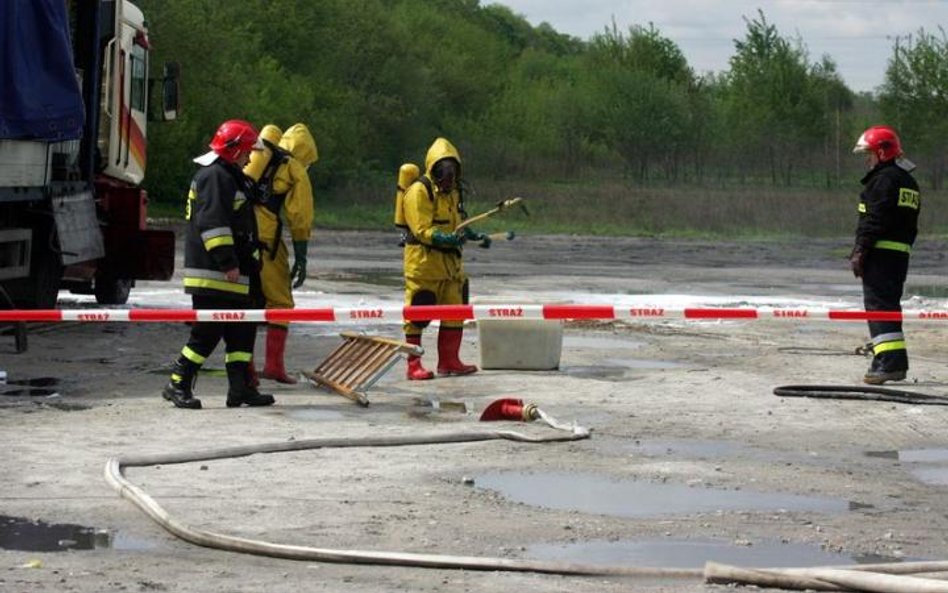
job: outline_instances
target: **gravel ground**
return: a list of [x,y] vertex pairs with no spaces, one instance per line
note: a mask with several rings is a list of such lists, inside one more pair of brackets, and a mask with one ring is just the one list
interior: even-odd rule
[[[864,323],[804,321],[591,321],[565,323],[558,371],[483,370],[474,375],[408,383],[401,362],[369,391],[369,408],[307,385],[263,384],[279,401],[269,409],[226,409],[224,377],[208,374],[197,385],[205,410],[175,410],[159,397],[171,359],[187,337],[185,326],[165,324],[31,325],[28,352],[14,355],[11,336],[0,336],[0,366],[11,382],[51,377],[53,385],[7,386],[0,398],[1,472],[0,591],[334,591],[606,592],[619,591],[714,591],[699,578],[639,579],[341,564],[271,558],[199,547],[172,536],[112,489],[102,475],[108,458],[144,454],[170,454],[313,439],[444,436],[503,428],[534,436],[557,434],[543,423],[479,423],[482,408],[501,397],[523,398],[562,422],[590,428],[589,439],[554,443],[476,442],[387,447],[327,448],[128,469],[125,474],[183,523],[215,532],[272,542],[322,548],[544,560],[606,565],[701,568],[707,559],[743,566],[807,566],[945,558],[948,541],[948,410],[943,406],[774,396],[774,386],[792,384],[856,385],[869,361],[853,352],[868,339]],[[535,236],[467,253],[473,295],[512,302],[770,304],[860,307],[860,288],[845,266],[848,238],[782,242],[728,242]],[[390,234],[322,231],[311,246],[309,281],[297,295],[302,306],[400,303],[400,254]],[[943,322],[906,324],[913,365],[904,388],[935,394],[947,394]],[[910,308],[946,308],[945,243],[922,240],[913,258],[905,304]],[[355,329],[398,337],[398,326],[334,326],[326,323],[293,326],[287,359],[293,369],[313,369],[339,342],[338,331]],[[140,283],[131,306],[164,307],[187,303],[176,283]],[[476,363],[481,353],[476,326],[466,332],[461,357]],[[96,307],[85,298],[61,293],[61,307]],[[436,353],[434,331],[427,331],[424,346]],[[223,367],[219,352],[207,364]]]

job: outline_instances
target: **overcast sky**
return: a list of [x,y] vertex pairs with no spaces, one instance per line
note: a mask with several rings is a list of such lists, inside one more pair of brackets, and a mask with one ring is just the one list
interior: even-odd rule
[[817,62],[824,53],[832,58],[847,85],[855,91],[874,91],[882,82],[895,37],[917,33],[922,26],[928,32],[940,35],[938,26],[948,26],[948,0],[563,0],[482,0],[482,4],[504,4],[534,25],[546,21],[558,31],[585,39],[601,31],[614,20],[621,31],[627,31],[629,26],[654,24],[661,34],[677,44],[694,70],[699,74],[727,70],[729,58],[734,54],[734,39],[744,39],[747,29],[744,17],[756,18],[758,7],[784,38],[800,37],[808,50],[811,62]]

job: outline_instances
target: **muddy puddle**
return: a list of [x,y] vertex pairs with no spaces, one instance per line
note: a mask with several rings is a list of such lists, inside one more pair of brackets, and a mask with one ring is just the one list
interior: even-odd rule
[[123,533],[68,523],[51,523],[10,516],[0,516],[0,549],[41,552],[57,552],[71,550],[111,549],[118,550],[149,550],[159,548],[159,543],[139,538],[131,537]]
[[931,448],[927,449],[894,450],[884,451],[871,451],[866,453],[867,456],[895,460],[909,464],[909,471],[915,478],[923,483],[936,486],[948,486],[948,448]]
[[611,358],[601,361],[605,364],[591,365],[561,365],[560,372],[572,377],[605,381],[620,381],[635,377],[628,376],[629,372],[648,370],[665,370],[687,368],[686,364],[671,361],[624,358]]
[[870,556],[858,556],[828,551],[819,546],[771,541],[728,541],[724,540],[663,538],[657,539],[582,542],[566,544],[540,544],[527,546],[524,556],[536,559],[587,564],[647,567],[690,568],[703,568],[706,562],[711,561],[745,567],[809,567],[881,562],[894,562],[899,560]]
[[827,513],[846,512],[856,507],[848,501],[834,498],[742,490],[729,490],[706,487],[690,487],[686,485],[629,480],[619,480],[588,473],[575,474],[554,472],[543,473],[495,472],[478,476],[474,483],[479,488],[494,491],[514,502],[551,509],[627,517],[642,517],[704,513],[750,511],[793,511]]
[[574,348],[579,348],[599,350],[629,350],[638,349],[644,346],[646,342],[631,340],[627,340],[615,337],[579,336],[574,336],[566,335],[563,339],[563,348],[567,349]]
[[50,397],[59,395],[59,391],[60,379],[53,377],[35,377],[37,378],[19,379],[9,379],[0,384],[0,396],[17,397]]
[[472,401],[457,399],[446,399],[440,398],[428,397],[426,398],[414,398],[412,401],[413,406],[423,409],[429,409],[433,412],[453,413],[469,415],[475,413],[475,406]]
[[914,477],[923,483],[935,486],[948,486],[948,466],[943,467],[920,467],[912,469],[911,472]]

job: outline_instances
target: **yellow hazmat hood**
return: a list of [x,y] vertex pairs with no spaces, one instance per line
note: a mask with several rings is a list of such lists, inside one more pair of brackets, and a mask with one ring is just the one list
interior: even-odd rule
[[452,143],[443,137],[438,137],[428,149],[425,162],[426,173],[430,179],[432,175],[432,169],[435,163],[445,158],[454,158],[460,166],[461,162],[458,150]]
[[296,123],[286,130],[279,142],[279,146],[285,150],[289,151],[296,160],[297,160],[306,168],[318,160],[318,150],[314,139],[307,127],[301,123]]

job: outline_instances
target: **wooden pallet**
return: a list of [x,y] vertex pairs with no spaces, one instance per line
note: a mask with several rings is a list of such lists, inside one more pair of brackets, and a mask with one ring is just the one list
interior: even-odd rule
[[369,401],[365,392],[373,385],[404,355],[414,354],[420,356],[425,352],[421,347],[393,339],[350,332],[344,332],[339,335],[343,338],[343,343],[333,350],[326,359],[311,372],[301,372],[313,386],[327,388],[354,401],[362,406],[369,406]]

